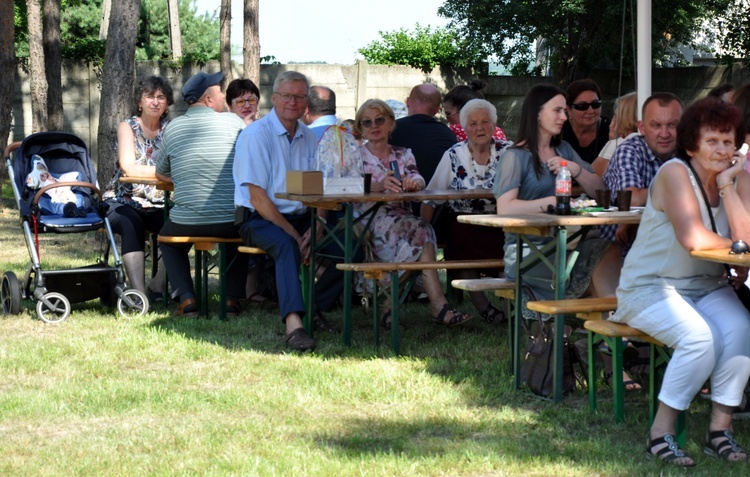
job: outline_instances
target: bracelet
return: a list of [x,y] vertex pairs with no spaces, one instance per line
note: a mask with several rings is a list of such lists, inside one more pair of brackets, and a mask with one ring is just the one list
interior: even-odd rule
[[578,173],[572,176],[572,179],[577,179],[581,174],[583,170],[583,168],[579,163],[579,169]]
[[719,196],[723,198],[724,197],[726,196],[726,192],[724,189],[733,185],[733,183],[728,183],[723,186],[719,187]]

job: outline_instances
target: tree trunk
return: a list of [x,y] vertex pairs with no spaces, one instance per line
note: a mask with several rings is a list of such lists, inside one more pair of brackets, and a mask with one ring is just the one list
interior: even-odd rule
[[231,61],[231,0],[221,0],[220,19],[220,65],[223,76],[221,87],[225,91],[228,83],[232,81],[233,77]]
[[259,23],[259,0],[244,0],[243,63],[243,77],[251,80],[260,88],[260,54],[259,31],[258,27]]
[[109,25],[112,0],[103,0],[102,5],[102,16],[100,24],[99,40],[105,40],[107,37]]
[[45,72],[41,10],[41,0],[27,0],[28,41],[29,45],[30,85],[32,113],[32,132],[47,131],[47,84]]
[[141,0],[118,0],[112,4],[108,37],[106,44],[101,93],[97,151],[98,155],[97,167],[100,184],[106,184],[113,175],[116,158],[115,150],[117,139],[117,128],[119,123],[131,114],[133,106],[133,95],[135,75],[135,45]]
[[179,15],[178,0],[168,0],[167,5],[168,9],[170,41],[173,59],[178,59],[183,56],[180,24]]
[[47,106],[47,126],[49,130],[62,131],[64,119],[62,92],[61,63],[60,9],[61,5],[60,0],[44,0],[43,27],[43,45],[46,79],[48,85]]
[[[0,77],[0,98],[6,98],[0,102],[0,147],[4,148],[9,142],[10,131],[12,123],[12,107],[13,89],[15,80],[16,64],[14,37],[14,9],[13,2],[0,2],[0,71],[4,72]],[[3,156],[0,160],[0,186],[5,173],[5,159]],[[0,187],[0,198],[2,198],[2,187]]]

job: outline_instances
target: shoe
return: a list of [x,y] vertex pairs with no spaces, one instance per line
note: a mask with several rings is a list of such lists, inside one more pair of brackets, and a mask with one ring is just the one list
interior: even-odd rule
[[[657,458],[665,463],[683,467],[693,467],[697,464],[679,447],[673,434],[667,434],[663,436],[652,440],[650,436],[647,440],[646,457],[650,460]],[[654,453],[653,448],[662,444],[668,444]],[[688,459],[690,463],[678,463],[676,459]]]
[[152,304],[163,303],[164,300],[163,293],[161,292],[154,291],[147,287],[147,295],[150,303]]
[[480,315],[487,323],[502,323],[506,321],[505,313],[495,307],[490,303]]
[[[436,318],[434,316],[433,321],[437,324],[442,325],[450,327],[457,326],[465,323],[471,320],[472,316],[458,311],[454,309],[446,302]],[[449,312],[453,312],[453,317],[447,322],[444,320],[445,316]]]
[[76,204],[72,202],[69,202],[64,205],[63,210],[63,216],[67,218],[75,218],[77,215],[77,209]]
[[336,333],[340,331],[336,326],[331,324],[324,316],[322,312],[319,308],[315,307],[314,310],[313,326],[316,331],[331,333]]
[[[747,461],[748,456],[745,450],[739,446],[734,439],[731,431],[727,430],[721,430],[717,431],[709,432],[706,438],[705,445],[703,450],[704,454],[732,462]],[[721,439],[716,446],[712,443],[715,439]],[[738,457],[734,459],[729,459],[733,454]]]
[[[383,328],[387,331],[389,331],[392,329],[391,314],[391,310],[388,310],[382,315],[380,323]],[[404,322],[399,321],[399,331],[404,331],[408,328],[402,323]]]
[[196,317],[199,315],[195,298],[188,298],[180,303],[175,313],[176,316],[187,317]]
[[80,218],[85,218],[87,217],[87,213],[84,208],[76,208],[75,211],[75,217]]
[[[637,382],[631,379],[623,379],[623,387],[625,391],[638,391],[642,389],[642,386]],[[610,387],[612,387],[612,379],[613,373],[610,371],[604,373],[604,380],[606,384]]]
[[303,351],[314,350],[316,346],[315,341],[305,332],[304,328],[301,327],[294,330],[290,333],[286,335],[285,341],[287,348],[294,350]]
[[238,300],[230,299],[226,299],[226,312],[227,318],[235,318],[242,313],[242,308],[240,303]]

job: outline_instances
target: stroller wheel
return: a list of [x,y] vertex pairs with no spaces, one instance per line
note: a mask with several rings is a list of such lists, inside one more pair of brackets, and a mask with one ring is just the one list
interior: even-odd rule
[[1,297],[2,301],[3,311],[4,315],[14,315],[20,312],[21,293],[18,280],[15,274],[8,270],[3,276],[2,281]]
[[149,308],[149,302],[147,296],[139,290],[133,289],[129,289],[124,291],[117,300],[117,307],[118,311],[122,317],[127,318],[142,316],[148,312]]
[[37,316],[43,321],[47,323],[58,323],[64,320],[70,315],[71,309],[71,305],[68,299],[62,294],[55,292],[50,292],[42,296],[42,299],[38,301],[36,306]]

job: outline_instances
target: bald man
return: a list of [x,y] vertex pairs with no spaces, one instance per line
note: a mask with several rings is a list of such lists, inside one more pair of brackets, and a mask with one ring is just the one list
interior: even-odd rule
[[456,137],[448,126],[436,120],[434,116],[440,111],[441,103],[441,92],[433,85],[426,83],[413,87],[406,102],[408,111],[408,116],[397,120],[395,129],[390,136],[390,141],[392,145],[410,148],[415,157],[419,171],[428,184],[445,151],[456,143]]

